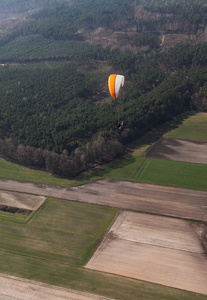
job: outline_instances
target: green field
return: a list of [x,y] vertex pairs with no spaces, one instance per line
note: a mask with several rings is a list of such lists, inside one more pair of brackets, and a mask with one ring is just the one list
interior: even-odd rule
[[25,255],[58,262],[75,265],[83,265],[88,258],[96,242],[103,234],[113,220],[117,213],[117,210],[95,206],[82,204],[62,200],[49,199],[33,216],[24,222],[25,224],[20,223],[23,219],[17,220],[15,213],[13,219],[6,219],[4,214],[1,224],[0,229],[1,242],[0,247],[2,250],[21,255]]
[[185,119],[183,123],[175,129],[172,130],[163,135],[165,136],[164,137],[178,138],[185,139],[198,140],[202,140],[207,141],[207,113],[199,113],[194,115],[193,115],[189,118]]
[[72,182],[75,183],[75,181],[70,181],[70,180],[57,177],[53,176],[49,173],[42,171],[37,170],[28,168],[5,160],[6,159],[0,158],[0,177],[3,178],[21,181],[26,181],[31,182],[38,183],[68,187],[70,186]]
[[90,257],[98,244],[97,242],[111,224],[118,213],[117,209],[101,207],[97,206],[49,198],[43,206],[30,218],[22,223],[17,221],[16,215],[11,214],[9,219],[3,219],[0,213],[0,234],[1,238],[0,255],[0,272],[35,280],[51,284],[89,292],[110,297],[119,300],[135,300],[142,299],[155,300],[157,299],[192,300],[196,299],[201,300],[205,299],[205,296],[166,287],[142,281],[85,269],[83,267]]
[[21,223],[25,224],[32,216],[33,214],[32,212],[29,216],[27,215],[22,214],[18,213],[11,213],[3,211],[0,211],[0,220],[4,221],[2,220],[11,221],[17,223]]
[[150,159],[150,160],[141,174],[138,179],[141,182],[151,183],[155,184],[171,186],[186,188],[193,189],[207,190],[207,165],[182,162],[172,161],[168,160],[154,159]]

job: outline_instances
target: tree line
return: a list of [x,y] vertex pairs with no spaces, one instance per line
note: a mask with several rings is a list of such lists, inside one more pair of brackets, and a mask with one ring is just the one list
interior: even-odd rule
[[17,140],[13,138],[8,138],[0,139],[0,155],[3,157],[19,164],[37,168],[37,167],[47,171],[55,175],[58,175],[64,177],[72,177],[76,176],[80,173],[103,163],[109,162],[118,157],[124,153],[124,148],[116,136],[112,137],[108,139],[102,136],[98,136],[97,140],[92,143],[88,143],[84,146],[78,148],[69,155],[66,150],[62,154],[54,153],[54,152],[21,144],[19,144]]

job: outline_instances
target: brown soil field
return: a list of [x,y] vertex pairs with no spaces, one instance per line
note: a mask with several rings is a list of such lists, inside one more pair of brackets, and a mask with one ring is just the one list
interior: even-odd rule
[[160,138],[157,142],[153,144],[144,152],[143,156],[160,159],[163,159],[179,161],[196,163],[207,164],[207,142],[205,141],[185,140],[181,139],[169,138]]
[[4,179],[0,179],[0,190],[15,191],[22,193],[27,193],[31,194],[55,197],[71,201],[76,201],[120,208],[124,209],[151,213],[203,221],[207,221],[207,192],[179,188],[167,187],[149,184],[139,183],[134,183],[126,181],[121,181],[109,179],[102,180],[76,187],[70,188],[64,188],[39,184],[20,182]]
[[0,274],[0,300],[26,300],[24,299],[32,300],[38,300],[42,299],[49,300],[111,300],[105,297],[97,296],[92,294],[84,293],[72,290],[54,286],[49,285],[37,282],[6,275]]
[[207,260],[200,242],[198,233],[189,221],[180,220],[172,218],[145,214],[130,212],[122,212],[117,219],[91,259],[85,267],[88,268],[121,275],[173,287],[195,292],[207,295]]
[[11,192],[0,190],[0,206],[4,206],[22,209],[25,210],[37,210],[42,204],[45,200],[46,199],[44,196],[40,196],[30,195],[22,193],[15,192]]

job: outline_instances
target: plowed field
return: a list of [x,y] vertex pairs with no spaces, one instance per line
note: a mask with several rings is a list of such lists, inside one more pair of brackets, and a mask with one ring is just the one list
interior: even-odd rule
[[135,278],[186,290],[200,293],[207,294],[207,261],[199,239],[199,235],[189,221],[180,220],[166,217],[157,216],[128,212],[122,212],[97,250],[86,266],[88,268]]
[[162,138],[157,141],[157,142],[153,144],[147,149],[143,155],[144,156],[150,157],[152,158],[163,159],[179,161],[196,163],[207,164],[207,142],[205,141],[187,140],[171,138]]

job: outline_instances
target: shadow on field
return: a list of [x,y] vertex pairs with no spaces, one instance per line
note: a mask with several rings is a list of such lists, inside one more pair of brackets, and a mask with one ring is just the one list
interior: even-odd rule
[[137,149],[141,148],[142,146],[149,145],[153,143],[163,136],[166,133],[179,127],[183,122],[183,121],[196,114],[196,112],[186,112],[174,118],[170,121],[160,126],[155,128],[144,136],[138,140],[127,145],[127,149],[129,150],[129,153],[134,150]]
[[77,176],[76,179],[80,181],[97,180],[103,179],[103,177],[107,177],[108,173],[109,175],[111,171],[121,169],[127,166],[133,165],[136,161],[136,159],[132,156],[129,154],[125,154],[125,155],[119,158],[118,158],[111,162],[102,166],[98,166],[95,168]]

